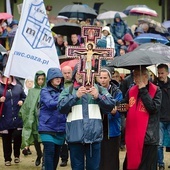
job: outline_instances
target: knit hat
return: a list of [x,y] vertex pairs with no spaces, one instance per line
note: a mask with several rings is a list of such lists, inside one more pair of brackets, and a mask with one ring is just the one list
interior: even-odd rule
[[119,48],[122,49],[126,52],[127,52],[127,47],[124,45],[123,45]]
[[112,67],[103,67],[102,66],[101,71],[105,71],[108,72],[109,78],[112,79],[112,75],[114,72],[114,68]]

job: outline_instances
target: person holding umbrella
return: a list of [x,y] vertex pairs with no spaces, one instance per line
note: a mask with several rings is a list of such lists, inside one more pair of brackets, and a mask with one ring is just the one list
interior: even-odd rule
[[136,86],[131,87],[122,103],[129,103],[129,108],[127,114],[126,122],[125,137],[126,146],[127,152],[123,167],[123,170],[135,169],[138,170],[155,170],[157,166],[157,147],[159,143],[159,117],[161,105],[162,95],[160,88],[149,81],[149,73],[146,67],[135,67],[133,75]]

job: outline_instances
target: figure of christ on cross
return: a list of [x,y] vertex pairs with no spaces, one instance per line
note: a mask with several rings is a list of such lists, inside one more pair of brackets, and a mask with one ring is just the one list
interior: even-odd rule
[[93,55],[99,55],[103,54],[101,52],[97,52],[93,51],[94,45],[91,43],[87,43],[87,51],[82,52],[78,51],[75,50],[74,53],[79,54],[85,56],[85,62],[86,60],[85,64],[85,67],[84,66],[84,65],[82,65],[83,69],[84,67],[85,69],[87,74],[86,73],[87,79],[86,85],[89,85],[89,87],[91,83],[90,78],[91,78],[92,64]]
[[97,39],[100,39],[101,35],[101,27],[89,26],[85,26],[83,27],[82,28],[82,33],[81,35],[85,42],[86,42],[85,47],[75,46],[68,46],[66,49],[66,54],[68,57],[69,58],[79,58],[80,61],[79,62],[78,72],[84,75],[83,84],[87,89],[93,86],[94,80],[94,76],[100,74],[101,60],[112,60],[114,55],[113,49],[111,48],[96,48]]

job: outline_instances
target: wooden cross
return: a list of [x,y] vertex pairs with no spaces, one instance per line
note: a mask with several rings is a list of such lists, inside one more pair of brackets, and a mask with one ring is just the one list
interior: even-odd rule
[[75,46],[68,46],[66,49],[66,55],[70,58],[79,58],[79,63],[78,72],[84,75],[83,81],[83,86],[85,86],[88,90],[92,85],[93,87],[95,76],[96,76],[100,74],[101,64],[101,60],[108,60],[113,59],[114,54],[113,50],[115,49],[111,48],[96,48],[96,43],[98,38],[99,39],[101,36],[101,27],[88,26],[84,26],[83,28],[82,26],[82,35],[80,35],[84,38],[85,42],[85,47]]

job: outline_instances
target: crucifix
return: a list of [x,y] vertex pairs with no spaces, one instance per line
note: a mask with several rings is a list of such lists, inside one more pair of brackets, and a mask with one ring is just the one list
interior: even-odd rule
[[83,86],[85,86],[88,90],[94,84],[95,76],[99,75],[100,74],[101,64],[101,60],[112,60],[114,55],[113,48],[97,48],[96,45],[97,39],[101,38],[101,27],[89,26],[85,26],[83,27],[82,28],[82,35],[81,35],[84,39],[85,43],[85,47],[75,46],[68,46],[66,49],[66,55],[70,58],[79,58],[79,64],[78,69],[77,71],[84,76],[83,80]]

